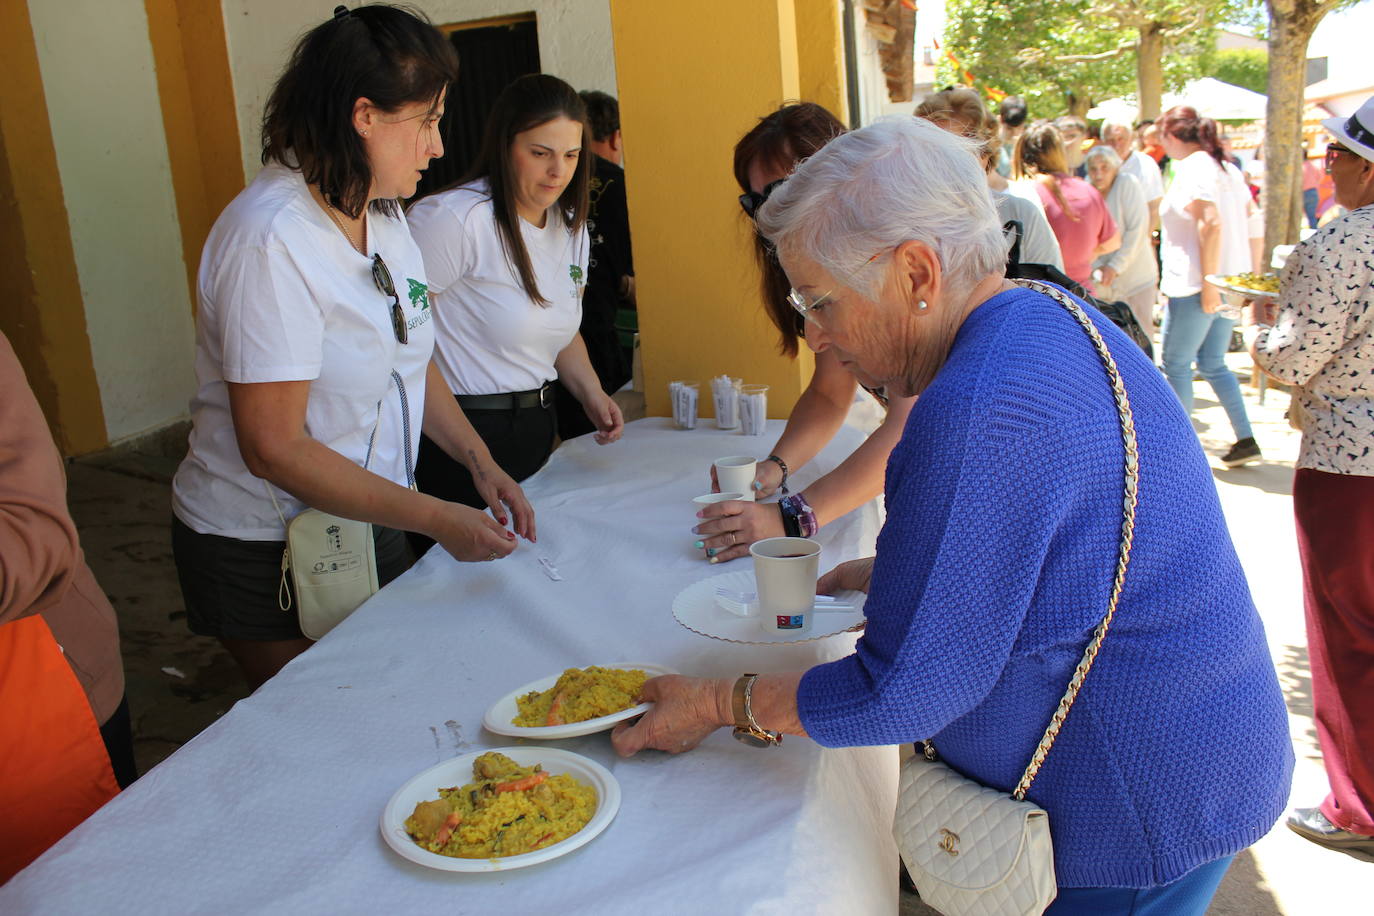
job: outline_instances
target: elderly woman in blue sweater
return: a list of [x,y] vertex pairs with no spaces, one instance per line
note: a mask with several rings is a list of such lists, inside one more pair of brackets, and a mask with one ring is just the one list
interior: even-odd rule
[[[933,738],[945,763],[975,780],[1009,792],[1028,762],[1109,599],[1122,530],[1123,450],[1118,413],[1100,360],[1084,329],[1053,299],[1003,278],[1004,246],[985,180],[967,141],[923,121],[897,118],[839,137],[802,165],[759,212],[759,226],[777,247],[814,350],[830,350],[901,395],[920,395],[886,469],[887,520],[873,558],[843,564],[820,579],[818,590],[865,589],[868,626],[853,655],[806,671],[742,679],[656,678],[643,691],[653,710],[612,735],[619,753],[688,750],[722,725],[760,744],[787,732],[830,746],[897,744]],[[1285,710],[1263,631],[1224,520],[1209,467],[1178,400],[1146,356],[1102,316],[1088,310],[1120,369],[1133,411],[1140,457],[1139,500],[1131,558],[1115,619],[1081,693],[1028,796],[1049,812],[1059,893],[1048,913],[1203,913],[1233,855],[1267,833],[1286,805],[1293,761]],[[752,722],[731,700],[750,689]]]

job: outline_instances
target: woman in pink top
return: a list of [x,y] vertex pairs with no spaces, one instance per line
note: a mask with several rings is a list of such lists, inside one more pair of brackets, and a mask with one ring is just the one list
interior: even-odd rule
[[1091,265],[1095,258],[1115,251],[1121,246],[1121,236],[1100,192],[1086,181],[1068,174],[1062,139],[1054,125],[1048,122],[1040,122],[1026,130],[1016,144],[1013,167],[1015,178],[1033,177],[1048,220],[1059,242],[1067,276],[1093,293]]

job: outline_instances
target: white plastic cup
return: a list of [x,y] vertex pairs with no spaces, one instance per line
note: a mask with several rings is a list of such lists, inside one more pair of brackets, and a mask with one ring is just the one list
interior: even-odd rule
[[736,429],[739,425],[739,390],[742,382],[739,378],[718,377],[712,380],[712,387],[716,424],[719,429]]
[[734,491],[724,491],[722,492],[706,494],[694,498],[692,502],[698,506],[703,506],[731,500],[744,500],[747,498],[742,492]]
[[669,382],[669,392],[674,422],[680,429],[695,429],[698,412],[699,382],[682,380]]
[[809,631],[816,597],[820,544],[807,538],[780,537],[761,540],[751,544],[750,551],[754,564],[761,626],[764,631],[779,634]]
[[754,501],[755,490],[752,485],[755,479],[757,462],[752,456],[734,456],[717,459],[714,463],[718,485],[722,491],[735,491],[745,494],[742,498],[747,501]]
[[761,435],[766,432],[767,416],[767,396],[769,385],[746,385],[741,387],[739,402],[740,424],[741,433],[748,435]]

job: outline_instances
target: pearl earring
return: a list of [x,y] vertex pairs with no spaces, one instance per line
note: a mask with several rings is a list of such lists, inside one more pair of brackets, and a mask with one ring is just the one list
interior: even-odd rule
[[917,310],[923,312],[928,309],[928,303],[923,299],[918,301],[917,306]]

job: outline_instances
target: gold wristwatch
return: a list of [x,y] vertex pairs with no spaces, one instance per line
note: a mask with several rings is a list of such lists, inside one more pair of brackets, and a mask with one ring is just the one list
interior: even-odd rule
[[781,733],[768,731],[759,726],[753,715],[751,705],[752,689],[758,675],[753,673],[745,673],[735,683],[732,694],[732,707],[735,723],[733,734],[736,739],[750,746],[759,748],[777,746],[783,741]]

